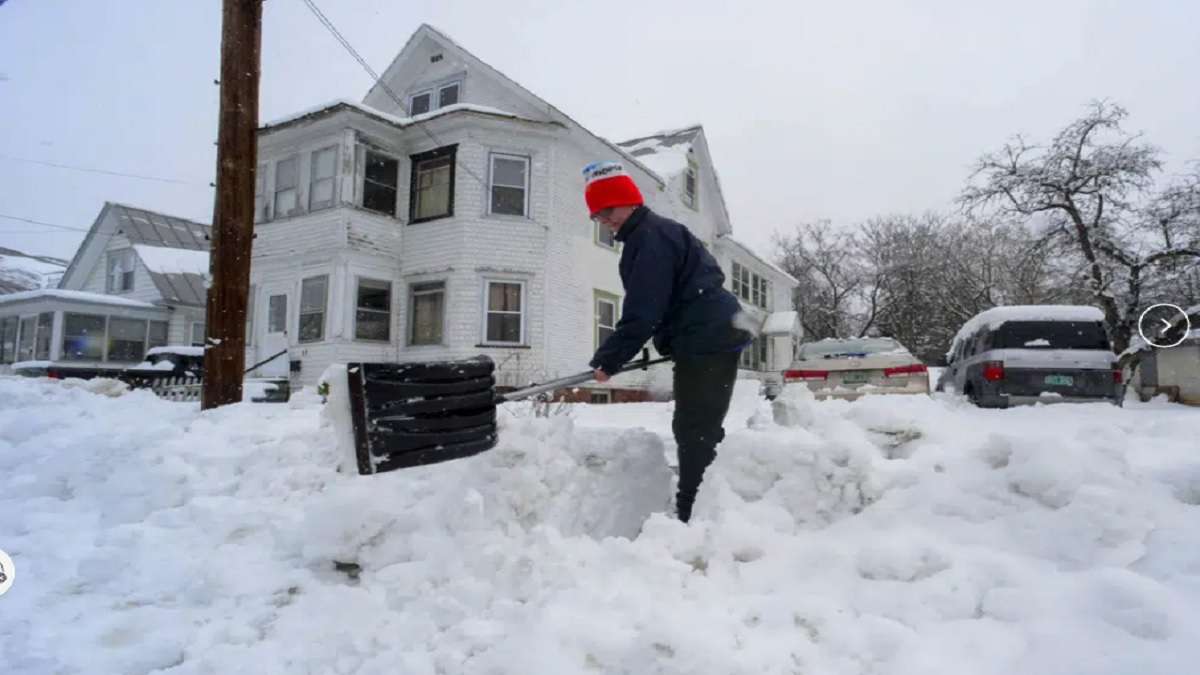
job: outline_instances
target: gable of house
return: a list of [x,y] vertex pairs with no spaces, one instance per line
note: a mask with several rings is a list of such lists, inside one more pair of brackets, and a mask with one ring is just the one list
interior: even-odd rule
[[[150,303],[202,307],[205,303],[205,276],[211,237],[211,227],[190,220],[116,203],[106,203],[67,269],[59,288],[109,294]],[[132,277],[131,289],[115,290],[110,275],[110,261],[119,258]]]

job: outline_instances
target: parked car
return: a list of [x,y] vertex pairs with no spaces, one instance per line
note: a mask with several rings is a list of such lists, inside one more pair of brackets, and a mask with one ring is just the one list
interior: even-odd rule
[[784,373],[785,383],[804,382],[818,399],[831,398],[854,400],[866,394],[929,394],[928,368],[895,339],[881,338],[829,339],[801,345],[794,362]]
[[954,339],[947,355],[947,366],[939,378],[936,390],[962,393],[976,406],[1002,408],[1014,405],[1041,403],[1109,401],[1119,406],[1123,390],[1121,373],[1103,325],[1103,314],[1098,308],[1085,306],[1045,305],[997,307],[978,314],[964,325]]

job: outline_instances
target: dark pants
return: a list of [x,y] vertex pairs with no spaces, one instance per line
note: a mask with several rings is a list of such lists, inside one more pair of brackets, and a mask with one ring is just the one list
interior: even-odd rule
[[722,424],[729,407],[737,374],[739,356],[737,352],[676,357],[674,368],[674,388],[675,408],[672,427],[678,447],[679,479],[676,509],[679,519],[686,523],[690,518],[693,504],[705,471],[715,458],[715,449],[725,436]]

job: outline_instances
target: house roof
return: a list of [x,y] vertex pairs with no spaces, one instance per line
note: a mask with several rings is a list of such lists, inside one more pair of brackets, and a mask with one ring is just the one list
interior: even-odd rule
[[798,280],[780,267],[760,255],[747,245],[739,241],[727,233],[718,236],[718,241],[726,241],[737,247],[750,256],[762,264],[789,280],[794,284],[799,284]]
[[10,294],[0,295],[0,304],[4,304],[46,298],[50,298],[95,304],[146,309],[160,309],[151,303],[111,295],[81,291],[57,289],[37,289]]
[[398,128],[404,128],[453,113],[471,113],[540,124],[547,123],[523,117],[513,113],[486,106],[462,103],[445,106],[429,112],[410,117],[396,116],[358,102],[345,99],[337,99],[262,124],[259,128],[259,132],[274,131],[297,123],[331,115],[341,110],[352,110]]
[[[98,234],[120,234],[126,237],[134,247],[166,304],[204,306],[206,295],[205,278],[201,275],[155,264],[154,259],[164,255],[151,256],[147,250],[152,247],[172,250],[191,251],[209,251],[211,244],[212,230],[211,226],[175,216],[112,202],[106,203],[68,267],[61,283],[65,283],[78,265],[82,255]],[[111,221],[113,230],[101,233],[99,228]]]
[[429,37],[456,51],[468,60],[509,85],[516,91],[538,107],[542,108],[567,120],[594,139],[607,146],[619,155],[646,173],[660,184],[664,182],[658,174],[620,146],[592,132],[573,118],[475,55],[460,45],[444,33],[428,24],[422,24],[412,35],[384,72],[382,76],[368,91],[365,98],[371,96],[399,65],[410,50],[414,49],[421,37]]
[[648,136],[617,142],[617,145],[624,149],[631,155],[639,159],[666,181],[684,172],[688,166],[688,153],[693,143],[702,130],[698,124],[681,129],[661,132]]

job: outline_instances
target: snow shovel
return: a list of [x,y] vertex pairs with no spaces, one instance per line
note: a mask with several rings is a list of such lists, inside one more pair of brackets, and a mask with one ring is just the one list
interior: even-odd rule
[[[348,390],[358,471],[360,475],[369,475],[472,456],[493,448],[497,444],[496,405],[518,400],[593,380],[594,374],[591,370],[503,394],[495,392],[494,363],[487,355],[464,360],[416,363],[351,363],[347,365]],[[668,357],[650,360],[646,351],[641,359],[626,364],[619,372],[643,369],[672,360]]]

